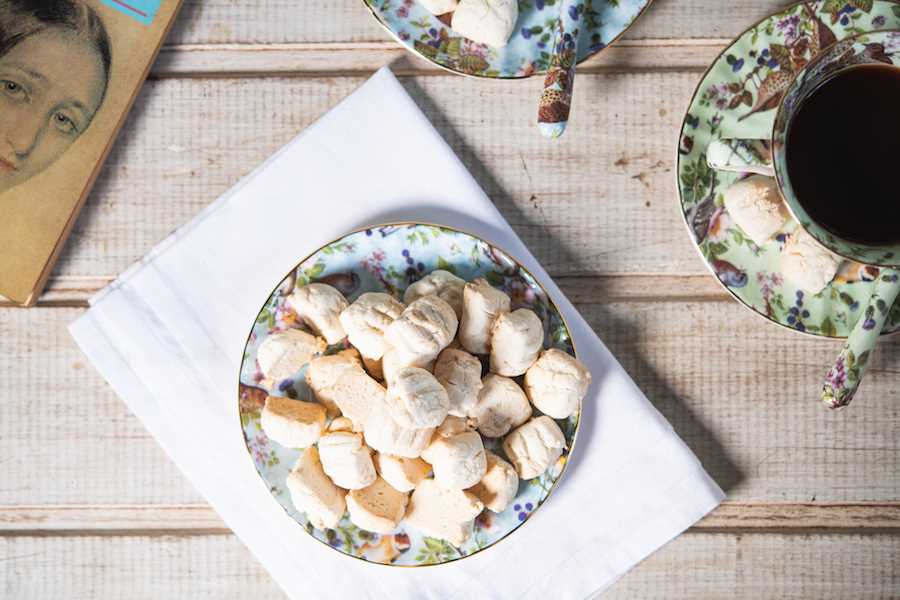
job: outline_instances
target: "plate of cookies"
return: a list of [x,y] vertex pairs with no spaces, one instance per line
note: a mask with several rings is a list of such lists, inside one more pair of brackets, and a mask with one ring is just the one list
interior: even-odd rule
[[578,359],[566,322],[542,285],[512,256],[483,239],[445,226],[417,223],[394,223],[354,231],[322,247],[303,260],[275,287],[253,322],[243,356],[238,397],[242,433],[255,468],[275,500],[307,533],[335,550],[366,561],[397,566],[426,566],[458,560],[494,545],[529,520],[558,484],[574,447],[583,402],[592,376]]

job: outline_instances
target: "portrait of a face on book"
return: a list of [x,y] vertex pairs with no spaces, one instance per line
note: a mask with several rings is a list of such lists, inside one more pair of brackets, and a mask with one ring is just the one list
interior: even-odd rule
[[180,1],[112,0],[0,0],[0,248],[0,294],[18,303],[31,304],[39,294],[121,124],[174,17]]

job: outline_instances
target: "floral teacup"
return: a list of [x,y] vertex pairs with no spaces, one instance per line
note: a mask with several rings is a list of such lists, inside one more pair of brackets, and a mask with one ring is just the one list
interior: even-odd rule
[[[787,133],[799,108],[808,97],[822,85],[843,70],[866,64],[891,65],[900,69],[900,29],[864,33],[846,38],[832,45],[813,58],[791,81],[786,79],[779,87],[783,88],[770,139],[765,140],[739,139],[724,139],[713,141],[707,150],[707,161],[710,167],[723,170],[758,173],[775,177],[779,189],[787,207],[797,222],[821,244],[836,254],[860,263],[879,267],[900,268],[900,244],[872,245],[843,239],[816,222],[799,201],[791,182],[787,167]],[[778,100],[777,89],[771,99]]]
[[900,30],[885,30],[857,34],[836,42],[817,55],[791,79],[787,77],[774,82],[769,100],[778,105],[771,136],[767,139],[721,139],[711,142],[707,150],[707,161],[710,167],[722,170],[757,173],[774,177],[786,206],[794,218],[814,239],[833,253],[862,264],[882,267],[872,298],[848,339],[839,359],[826,378],[823,399],[832,408],[842,407],[849,403],[855,393],[873,348],[900,289],[900,244],[869,244],[843,239],[817,222],[800,203],[789,176],[787,165],[787,141],[789,129],[803,102],[815,91],[837,74],[849,68],[867,64],[891,65],[900,70]]

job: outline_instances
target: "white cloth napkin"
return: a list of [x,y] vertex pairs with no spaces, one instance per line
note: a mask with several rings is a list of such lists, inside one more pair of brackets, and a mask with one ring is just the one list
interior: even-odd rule
[[[91,301],[92,307],[70,327],[81,349],[189,479],[292,598],[479,598],[584,598],[607,587],[636,564],[706,514],[724,498],[722,492],[546,274],[453,153],[388,70],[384,69],[184,227],[175,232]],[[596,380],[585,403],[576,450],[562,482],[545,506],[507,540],[486,551],[447,565],[414,569],[386,567],[349,558],[313,540],[283,512],[254,471],[240,432],[237,399],[238,371],[249,326],[274,285],[304,255],[353,228],[397,219],[436,222],[464,229],[498,244],[519,258],[544,283],[569,322],[581,357]]]

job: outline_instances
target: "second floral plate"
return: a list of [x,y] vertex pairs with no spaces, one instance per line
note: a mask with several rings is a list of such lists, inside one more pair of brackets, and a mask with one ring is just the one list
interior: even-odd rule
[[[519,0],[519,18],[508,44],[500,49],[473,42],[455,33],[443,22],[429,12],[417,0],[364,0],[374,16],[399,42],[415,53],[444,68],[461,74],[491,78],[524,78],[547,70],[562,0]],[[646,9],[652,0],[586,0],[577,3],[572,10],[578,11],[586,27],[582,30],[579,46],[578,61],[583,60],[602,50],[618,38]]]
[[[764,138],[771,132],[776,108],[785,85],[808,60],[827,45],[855,33],[900,27],[900,3],[885,0],[800,2],[770,16],[748,29],[721,53],[703,77],[694,94],[680,132],[677,163],[678,186],[682,212],[692,238],[704,261],[722,284],[741,303],[772,322],[806,334],[838,338],[846,337],[864,313],[879,269],[845,262],[834,281],[816,295],[805,293],[784,277],[780,270],[780,252],[786,235],[780,235],[759,247],[736,226],[723,206],[722,193],[740,175],[708,168],[705,153],[710,141],[721,137]],[[883,333],[900,331],[900,302],[892,307]],[[900,52],[900,36],[889,38],[885,52]],[[835,118],[853,119],[853,110],[836,113]],[[788,235],[798,224],[790,223],[783,232]]]

